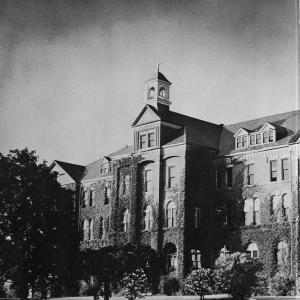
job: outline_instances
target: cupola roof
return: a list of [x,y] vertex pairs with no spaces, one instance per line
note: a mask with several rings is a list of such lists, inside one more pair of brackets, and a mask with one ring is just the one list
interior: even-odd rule
[[157,71],[154,73],[153,73],[151,77],[147,80],[144,82],[149,82],[155,80],[160,80],[165,82],[171,84],[171,83],[161,72]]

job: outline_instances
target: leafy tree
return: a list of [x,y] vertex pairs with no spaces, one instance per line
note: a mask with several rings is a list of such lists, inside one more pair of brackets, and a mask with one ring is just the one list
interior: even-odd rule
[[188,275],[184,283],[184,287],[185,291],[186,294],[195,295],[199,295],[200,299],[204,299],[204,295],[213,293],[212,292],[213,280],[213,273],[210,269],[200,268],[201,269],[193,270],[190,275]]
[[289,274],[288,273],[281,270],[280,270],[271,278],[270,282],[271,292],[272,295],[281,296],[285,296],[294,295],[295,293],[295,278],[294,278]]
[[12,279],[14,288],[21,299],[26,299],[30,288],[41,291],[44,297],[46,293],[58,281],[66,284],[68,280],[75,281],[70,266],[75,264],[72,260],[78,247],[78,241],[73,197],[71,192],[61,188],[56,178],[57,175],[50,172],[46,162],[39,163],[36,153],[26,148],[22,150],[11,150],[7,156],[0,154],[0,197],[1,201],[0,212],[0,239],[1,243],[0,260],[0,280]]
[[122,285],[124,289],[124,294],[127,299],[132,300],[143,297],[143,294],[147,292],[148,290],[148,282],[147,277],[143,269],[140,268],[131,273],[125,273],[121,281]]

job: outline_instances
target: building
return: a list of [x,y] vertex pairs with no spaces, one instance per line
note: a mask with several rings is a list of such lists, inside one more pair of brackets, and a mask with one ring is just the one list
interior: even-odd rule
[[174,112],[170,108],[170,90],[171,84],[158,69],[145,83],[145,106],[132,124],[133,136],[132,146],[127,146],[97,160],[86,166],[81,166],[58,161],[53,162],[50,168],[58,173],[61,184],[77,191],[79,225],[82,235],[81,247],[95,249],[111,244],[120,245],[128,242],[148,244],[166,257],[166,270],[176,272],[181,276],[200,266],[210,266],[218,256],[239,250],[246,251],[253,257],[257,257],[263,261],[266,271],[270,274],[281,264],[286,264],[294,274],[298,275],[299,247],[299,209],[300,111],[295,111],[225,126],[204,121]]

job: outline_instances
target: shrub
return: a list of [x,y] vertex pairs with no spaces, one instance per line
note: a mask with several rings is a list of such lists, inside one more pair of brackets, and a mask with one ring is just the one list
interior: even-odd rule
[[271,278],[270,283],[271,294],[274,295],[279,296],[283,296],[294,295],[295,293],[295,279],[291,277],[288,273],[279,271]]
[[180,282],[178,278],[173,275],[166,275],[168,276],[163,276],[160,282],[160,288],[161,294],[168,295],[176,295],[180,290]]
[[198,295],[202,298],[203,298],[205,294],[211,294],[213,290],[212,288],[213,286],[213,272],[209,269],[199,268],[201,269],[194,270],[191,274],[187,276],[186,280],[184,282],[184,290],[186,294],[193,295]]
[[137,298],[143,297],[143,294],[147,292],[149,290],[147,278],[143,269],[140,268],[129,274],[125,273],[124,275],[121,282],[124,289],[123,293],[126,298],[132,300]]
[[244,299],[251,296],[254,289],[258,285],[258,281],[257,272],[261,270],[262,264],[258,260],[250,258],[246,253],[235,252],[229,256],[223,257],[218,259],[215,266],[214,273],[214,286],[217,291],[221,293],[222,292],[230,293],[234,299]]

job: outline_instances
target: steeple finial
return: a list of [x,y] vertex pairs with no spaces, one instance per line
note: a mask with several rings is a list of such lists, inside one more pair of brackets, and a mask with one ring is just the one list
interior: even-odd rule
[[159,67],[161,64],[159,61],[157,64],[157,72],[159,72]]

